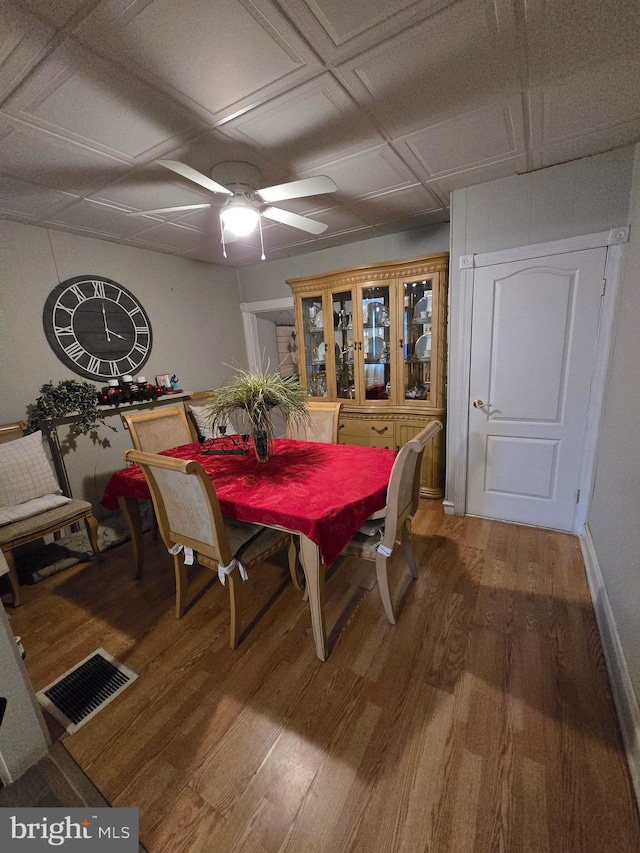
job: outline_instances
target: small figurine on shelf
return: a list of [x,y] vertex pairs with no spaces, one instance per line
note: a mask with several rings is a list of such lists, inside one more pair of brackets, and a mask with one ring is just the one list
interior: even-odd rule
[[179,386],[179,378],[175,374],[171,376],[170,381],[171,385],[171,389],[174,393],[178,393],[182,390]]

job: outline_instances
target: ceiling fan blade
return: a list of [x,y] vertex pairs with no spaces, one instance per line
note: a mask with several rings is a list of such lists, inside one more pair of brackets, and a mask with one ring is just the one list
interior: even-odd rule
[[318,235],[324,232],[328,227],[327,223],[323,223],[298,214],[293,213],[280,208],[272,207],[268,207],[261,211],[261,215],[269,219],[309,233]]
[[332,192],[336,191],[337,187],[331,178],[323,175],[314,177],[272,186],[257,190],[257,194],[264,202],[268,203]]
[[127,215],[132,216],[137,216],[168,213],[180,211],[185,211],[210,208],[212,204],[205,203],[200,204],[184,205],[162,208],[128,212]]
[[192,168],[178,161],[161,159],[156,161],[161,165],[194,182],[215,193],[220,193],[232,196],[233,192]]

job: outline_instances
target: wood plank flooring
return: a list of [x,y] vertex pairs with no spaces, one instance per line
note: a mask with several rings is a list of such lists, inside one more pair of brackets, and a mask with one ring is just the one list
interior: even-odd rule
[[383,853],[486,853],[620,853],[640,850],[640,823],[615,714],[578,543],[572,536],[484,520],[444,516],[439,502],[424,501],[414,524],[420,578],[413,583],[399,561],[391,578],[402,607],[397,626],[387,624],[370,565],[346,560],[328,572],[326,605],[332,654],[324,664],[315,657],[308,608],[288,579],[285,553],[253,573],[245,587],[245,634],[238,650],[229,650],[227,592],[202,569],[193,580],[205,589],[181,620],[175,620],[172,563],[162,544],[148,539],[145,578],[134,582],[130,543],[108,552],[104,562],[76,567],[24,591],[24,606],[9,612],[14,631],[23,637],[27,667],[37,690],[101,645],[141,677],[73,736],[64,735],[61,742],[111,805],[140,807],[141,842],[150,853],[315,853]]

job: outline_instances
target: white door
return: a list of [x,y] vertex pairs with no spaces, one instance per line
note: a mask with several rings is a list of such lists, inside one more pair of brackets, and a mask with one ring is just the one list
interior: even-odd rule
[[469,436],[467,512],[475,515],[568,531],[572,530],[577,501],[591,382],[594,366],[606,253],[605,247],[480,268],[474,274],[470,383]]

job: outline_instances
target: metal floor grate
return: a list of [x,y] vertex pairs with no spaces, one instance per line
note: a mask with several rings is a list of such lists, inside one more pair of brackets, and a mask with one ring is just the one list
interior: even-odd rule
[[118,695],[138,677],[136,673],[120,663],[101,647],[38,693],[37,697],[41,705],[48,710],[69,733],[73,733]]

